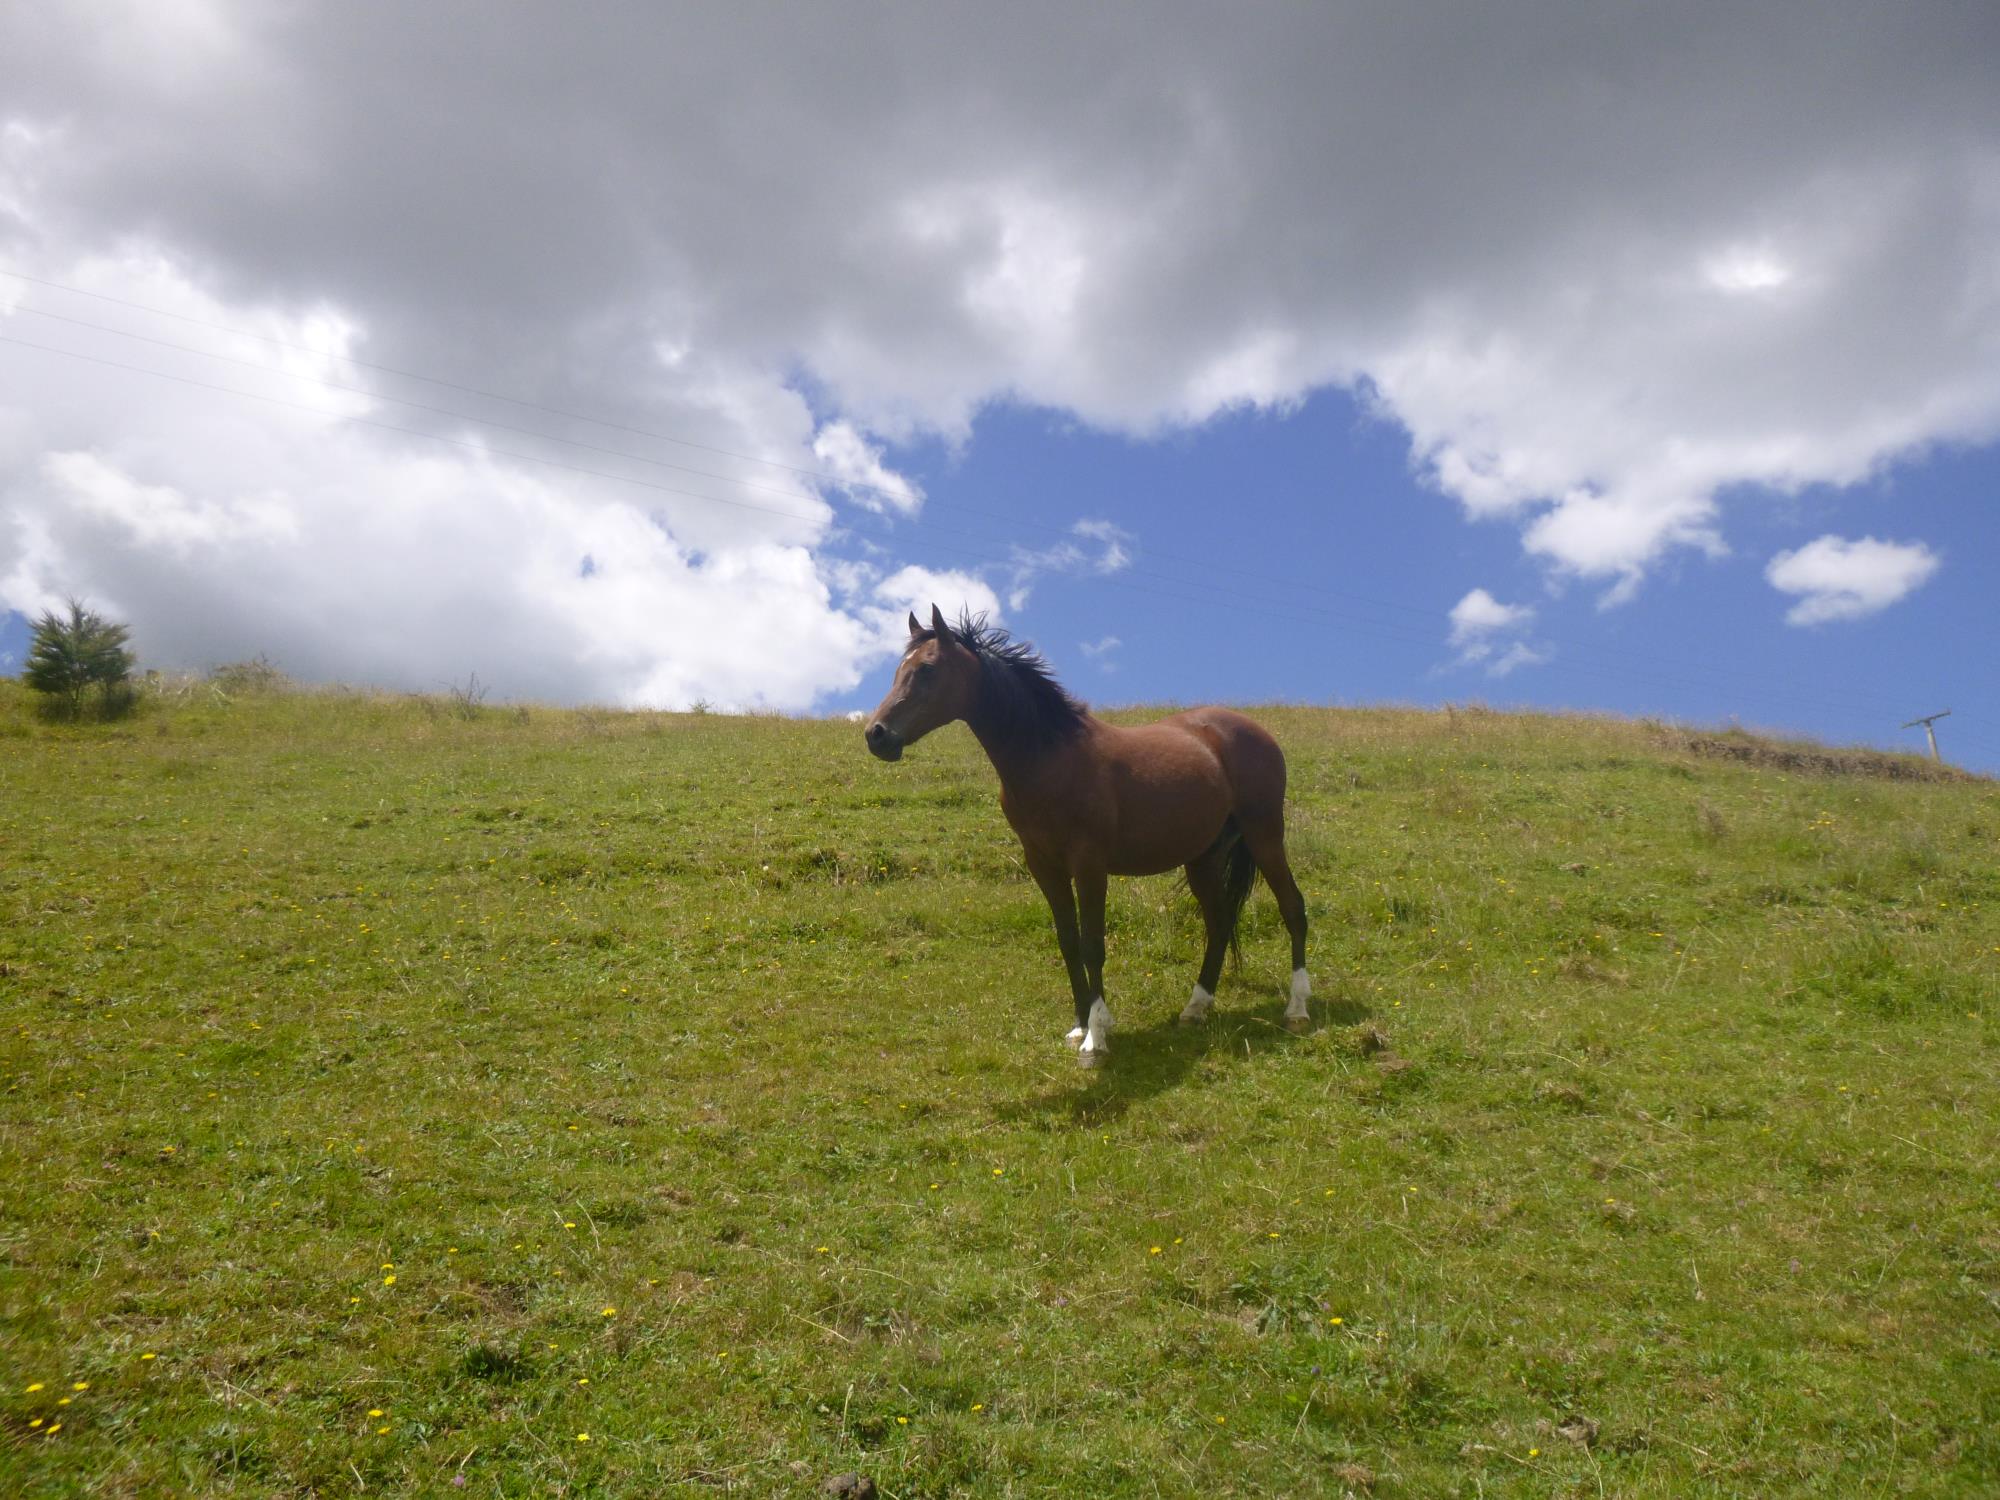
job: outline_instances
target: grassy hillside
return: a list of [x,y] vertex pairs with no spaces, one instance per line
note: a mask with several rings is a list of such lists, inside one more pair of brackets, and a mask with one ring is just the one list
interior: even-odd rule
[[27,1494],[812,1494],[831,1473],[864,1471],[892,1495],[1974,1495],[2000,1484],[2000,796],[1991,782],[1895,778],[1923,763],[1702,741],[1644,725],[1479,713],[1266,711],[1292,760],[1294,860],[1311,905],[1319,1030],[1283,1032],[1284,939],[1263,892],[1208,1028],[1175,1028],[1199,952],[1193,907],[1168,879],[1113,884],[1113,1066],[1084,1075],[1061,1043],[1070,1009],[1049,928],[969,736],[952,729],[885,767],[846,723],[499,709],[345,695],[188,696],[112,726],[48,727],[0,683],[0,1379],[0,1489]]

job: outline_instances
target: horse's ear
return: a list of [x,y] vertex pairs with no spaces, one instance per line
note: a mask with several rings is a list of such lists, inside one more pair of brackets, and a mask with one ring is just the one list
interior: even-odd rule
[[922,628],[913,610],[908,615],[909,632],[912,638],[919,637],[922,633]]
[[941,641],[953,639],[952,634],[939,608],[934,603],[932,609],[932,628]]

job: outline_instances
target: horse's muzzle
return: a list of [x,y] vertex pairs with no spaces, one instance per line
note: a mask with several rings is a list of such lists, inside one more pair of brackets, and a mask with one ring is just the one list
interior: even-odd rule
[[879,759],[890,763],[900,759],[904,747],[902,739],[892,731],[882,722],[878,720],[868,726],[865,736],[869,750]]

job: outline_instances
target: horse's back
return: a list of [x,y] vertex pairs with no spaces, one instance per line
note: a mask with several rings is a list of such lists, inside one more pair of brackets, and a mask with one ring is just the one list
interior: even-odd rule
[[1178,714],[1159,722],[1186,730],[1208,744],[1221,764],[1234,793],[1237,812],[1253,817],[1281,815],[1286,782],[1286,766],[1282,750],[1269,731],[1245,714],[1223,707],[1203,707]]

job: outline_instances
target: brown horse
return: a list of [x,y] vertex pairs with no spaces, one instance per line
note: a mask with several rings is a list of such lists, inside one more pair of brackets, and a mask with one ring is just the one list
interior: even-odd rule
[[981,618],[964,617],[951,628],[934,604],[928,630],[909,615],[910,638],[892,685],[865,731],[870,752],[888,762],[936,727],[965,720],[1000,775],[1002,810],[1022,842],[1026,864],[1049,902],[1075,1002],[1076,1026],[1068,1035],[1084,1067],[1096,1066],[1107,1054],[1112,1018],[1103,996],[1104,918],[1108,875],[1154,875],[1181,866],[1203,913],[1207,945],[1198,980],[1180,1019],[1186,1025],[1205,1019],[1251,883],[1260,870],[1276,898],[1290,936],[1293,971],[1286,1020],[1293,1031],[1310,1027],[1305,904],[1287,863],[1282,832],[1286,769],[1281,749],[1269,733],[1241,713],[1204,707],[1133,729],[1104,724],[1064,690],[1033,650]]

